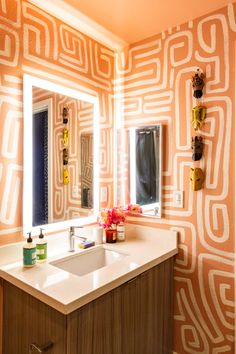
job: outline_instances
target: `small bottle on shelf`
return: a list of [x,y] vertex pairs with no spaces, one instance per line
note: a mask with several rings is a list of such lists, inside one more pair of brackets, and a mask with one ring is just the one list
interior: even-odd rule
[[117,226],[117,240],[120,241],[125,241],[125,226],[123,222],[120,222]]

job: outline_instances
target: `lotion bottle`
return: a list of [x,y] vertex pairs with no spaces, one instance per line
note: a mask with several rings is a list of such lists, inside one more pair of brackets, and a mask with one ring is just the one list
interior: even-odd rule
[[23,246],[23,266],[26,267],[33,267],[36,263],[36,246],[33,242],[33,240],[31,236],[31,232],[29,232],[28,235],[27,241]]
[[47,242],[45,238],[44,239],[43,230],[44,229],[40,228],[40,234],[36,242],[36,256],[37,262],[44,262],[47,258]]

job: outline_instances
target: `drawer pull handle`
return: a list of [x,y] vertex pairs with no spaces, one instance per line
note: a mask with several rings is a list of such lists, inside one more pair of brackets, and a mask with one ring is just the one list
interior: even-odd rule
[[35,343],[31,343],[29,347],[29,354],[33,354],[35,351],[33,350],[35,350],[39,353],[45,353],[53,347],[53,343],[51,342],[49,342],[44,345],[40,347],[39,345]]

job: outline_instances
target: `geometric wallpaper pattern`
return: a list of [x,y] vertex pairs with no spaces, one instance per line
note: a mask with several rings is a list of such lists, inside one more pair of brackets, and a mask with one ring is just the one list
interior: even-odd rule
[[106,146],[112,146],[113,106],[113,83],[114,53],[110,50],[26,1],[14,0],[0,0],[0,81],[1,85],[0,104],[0,132],[1,136],[0,165],[0,236],[0,243],[19,240],[22,236],[22,209],[23,177],[23,73],[44,78],[98,97],[100,106],[100,122],[101,134],[100,139],[101,143],[100,150],[100,174],[101,184],[108,190],[108,205],[111,205],[113,197],[113,164],[111,150]]
[[[175,264],[174,352],[179,354],[190,353],[214,354],[234,352],[234,281],[235,203],[234,199],[235,165],[235,70],[236,8],[235,3],[218,11],[169,30],[131,46],[123,53],[115,53],[28,2],[20,0],[0,0],[0,193],[0,244],[22,239],[23,150],[23,73],[41,77],[93,95],[99,98],[100,110],[100,173],[101,185],[108,189],[108,203],[103,203],[101,207],[112,205],[114,193],[113,186],[113,110],[119,127],[126,127],[162,123],[164,132],[163,218],[159,219],[134,218],[133,221],[164,228],[170,228],[179,232],[179,250]],[[205,174],[204,188],[197,192],[192,192],[189,181],[189,171],[193,163],[191,157],[191,138],[194,133],[191,127],[190,118],[191,109],[196,103],[192,95],[191,78],[198,66],[206,73],[206,85],[204,89],[203,103],[207,108],[207,117],[200,133],[204,140],[204,157],[194,166],[202,168]],[[184,190],[184,209],[173,207],[173,190]]]
[[[179,250],[175,264],[175,305],[174,328],[174,349],[177,354],[188,353],[234,353],[234,295],[235,189],[235,83],[236,3],[218,11],[167,31],[133,45],[128,50],[117,57],[116,64],[117,79],[115,83],[116,113],[120,118],[120,128],[161,123],[164,127],[163,217],[159,220],[134,218],[135,222],[176,230],[179,235]],[[191,79],[198,67],[206,74],[202,102],[207,108],[206,122],[198,133],[194,132],[191,123],[191,108],[197,105],[193,95]],[[205,175],[204,189],[196,192],[191,191],[189,177],[190,167],[201,167]],[[197,134],[203,136],[204,146],[203,159],[194,163],[192,160],[191,137]],[[173,190],[184,190],[184,209],[176,208],[173,203]],[[127,151],[118,150],[124,162],[119,169],[118,182],[122,177],[122,173],[129,164]]]

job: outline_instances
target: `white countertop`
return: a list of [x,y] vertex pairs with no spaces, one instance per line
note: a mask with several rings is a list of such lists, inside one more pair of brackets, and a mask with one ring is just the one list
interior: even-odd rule
[[[67,252],[68,246],[67,234],[63,233],[53,236],[48,237],[48,260],[44,263],[39,263],[31,268],[24,268],[22,265],[22,244],[18,244],[0,247],[0,260],[1,258],[0,277],[1,277],[64,314],[67,314],[73,311],[149,269],[171,257],[177,254],[177,232],[142,226],[126,224],[126,241],[113,244],[103,244],[102,247],[118,251],[126,254],[127,256],[107,266],[82,276],[74,275],[55,266],[49,263],[57,259],[71,255],[71,253]],[[95,247],[82,250],[77,247],[76,253],[89,252]]]

